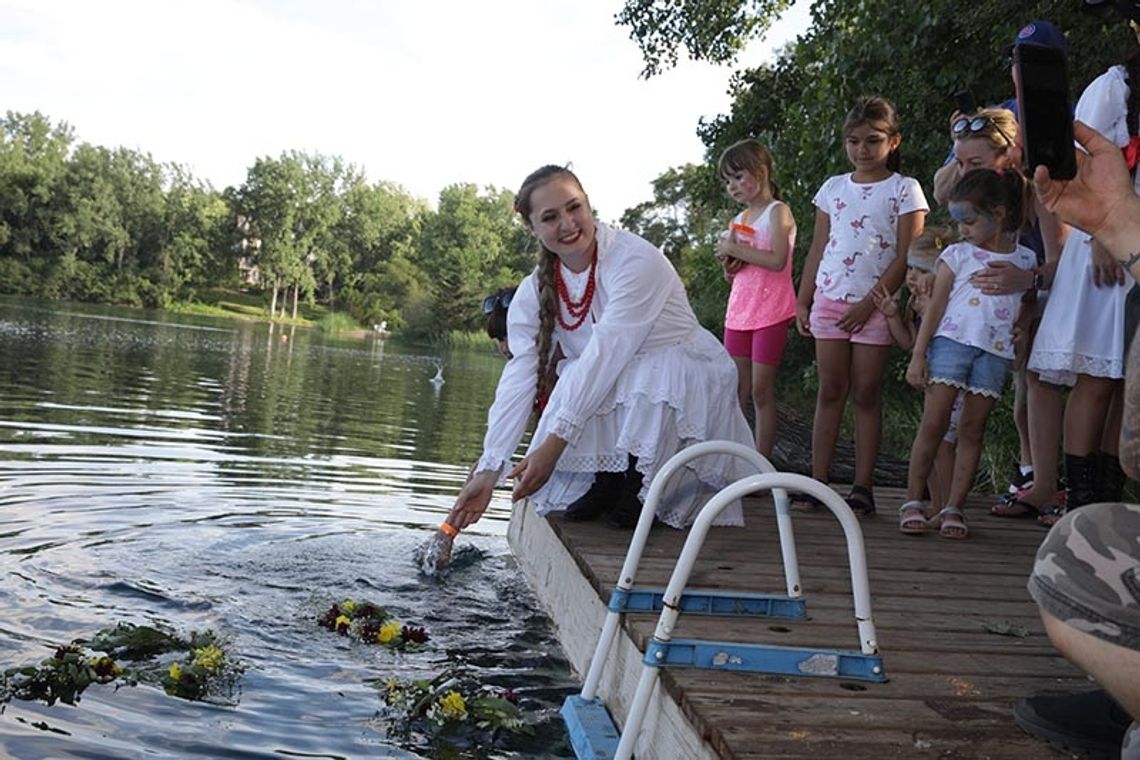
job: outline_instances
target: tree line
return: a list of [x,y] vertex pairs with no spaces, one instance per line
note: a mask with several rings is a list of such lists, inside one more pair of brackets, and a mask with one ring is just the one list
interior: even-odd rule
[[511,191],[458,183],[442,190],[435,210],[390,182],[370,183],[360,169],[338,157],[294,151],[255,160],[241,186],[217,190],[178,164],[160,163],[142,151],[77,142],[73,128],[42,115],[8,112],[0,122],[0,293],[159,308],[205,299],[212,289],[245,287],[264,293],[268,316],[296,318],[299,302],[318,303],[349,314],[364,326],[379,323],[421,335],[473,327],[480,321],[479,302],[487,292],[518,281],[533,266],[528,237],[513,212]]

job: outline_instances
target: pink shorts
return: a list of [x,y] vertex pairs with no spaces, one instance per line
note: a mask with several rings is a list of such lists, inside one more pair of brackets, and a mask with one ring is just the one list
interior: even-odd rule
[[754,330],[736,330],[726,327],[724,331],[724,344],[729,354],[736,358],[750,358],[753,363],[771,366],[779,366],[788,338],[788,328],[793,320],[789,320]]
[[844,340],[858,344],[889,346],[894,342],[889,330],[887,319],[878,309],[874,309],[866,322],[858,332],[848,332],[837,327],[837,323],[853,304],[832,300],[822,296],[817,289],[814,295],[809,321],[810,330],[814,339],[835,340]]

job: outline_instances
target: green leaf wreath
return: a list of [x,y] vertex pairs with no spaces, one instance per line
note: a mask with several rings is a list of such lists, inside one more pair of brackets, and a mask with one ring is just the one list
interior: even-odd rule
[[381,696],[394,720],[395,730],[407,733],[416,730],[435,735],[488,734],[491,741],[504,732],[526,734],[533,734],[533,726],[528,723],[518,705],[519,698],[513,690],[480,683],[471,677],[451,672],[444,672],[430,679],[404,681],[389,679],[381,684]]
[[113,628],[101,629],[91,640],[77,639],[68,645],[60,646],[37,666],[29,666],[7,669],[0,678],[0,705],[14,699],[44,702],[50,706],[58,701],[70,705],[76,704],[87,687],[95,683],[134,686],[141,682],[161,685],[167,694],[189,700],[227,703],[234,701],[242,667],[226,655],[214,632],[193,632],[188,639],[155,627],[120,624]]

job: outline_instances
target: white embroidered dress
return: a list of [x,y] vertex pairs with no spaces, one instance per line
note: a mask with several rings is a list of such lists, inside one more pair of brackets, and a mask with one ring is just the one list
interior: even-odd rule
[[[736,368],[720,342],[697,323],[676,270],[658,249],[636,235],[599,224],[595,293],[587,320],[574,332],[555,325],[554,340],[566,357],[559,367],[559,378],[532,438],[532,448],[553,433],[568,443],[549,481],[530,497],[540,514],[561,510],[588,491],[596,471],[625,472],[630,453],[638,458],[637,469],[644,474],[643,498],[659,467],[676,452],[696,442],[718,439],[754,446],[753,437],[736,399]],[[488,418],[483,454],[476,465],[477,471],[494,470],[504,477],[531,415],[538,361],[535,339],[539,327],[537,273],[530,274],[519,285],[508,312],[508,339],[513,357],[504,368]],[[700,507],[721,487],[751,473],[741,460],[724,455],[697,459],[675,477],[656,515],[674,528],[690,524]],[[584,293],[589,271],[577,274],[561,269],[572,300],[579,300]],[[717,524],[742,525],[739,503],[722,512]]]
[[[1066,239],[1049,297],[1028,363],[1028,368],[1039,373],[1043,381],[1072,386],[1078,374],[1115,379],[1123,378],[1124,362],[1124,320],[1125,298],[1134,281],[1126,271],[1124,285],[1097,287],[1092,280],[1091,236],[1073,227]],[[1129,142],[1126,118],[1129,89],[1124,66],[1114,66],[1089,84],[1078,101],[1075,117],[1100,132],[1121,148]]]

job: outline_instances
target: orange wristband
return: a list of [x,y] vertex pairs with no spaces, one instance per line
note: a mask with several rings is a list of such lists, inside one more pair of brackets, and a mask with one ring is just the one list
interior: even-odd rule
[[440,524],[439,529],[442,532],[453,538],[459,535],[460,531],[449,523],[444,522]]

